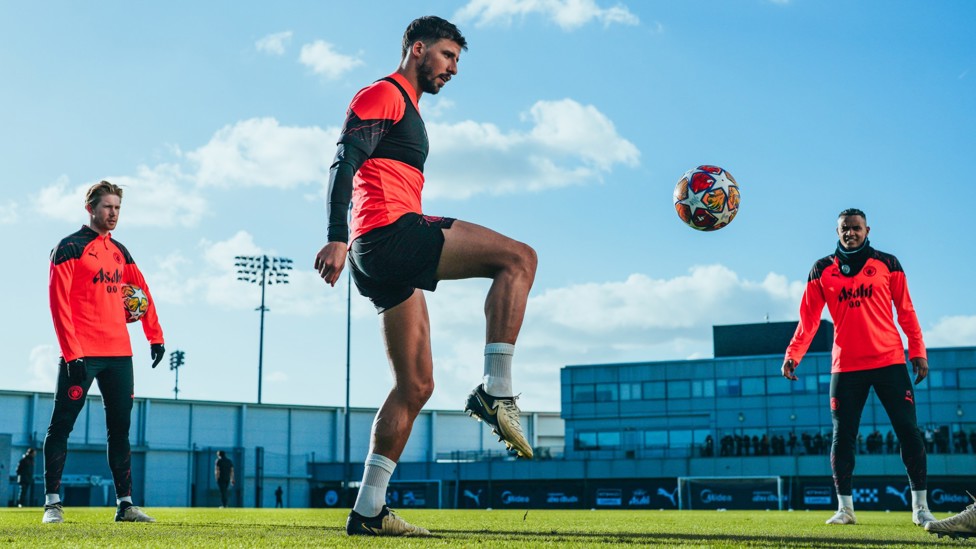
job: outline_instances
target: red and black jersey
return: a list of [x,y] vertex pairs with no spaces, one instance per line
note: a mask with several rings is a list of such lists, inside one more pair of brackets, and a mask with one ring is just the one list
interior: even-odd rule
[[407,212],[422,213],[421,193],[424,183],[423,168],[430,148],[424,123],[420,115],[414,88],[402,75],[395,73],[359,91],[350,104],[339,144],[358,149],[368,157],[355,174],[353,181],[352,201],[353,205],[350,241],[375,228],[388,225]]
[[905,362],[905,352],[902,340],[894,321],[892,304],[897,314],[897,320],[908,340],[910,358],[926,358],[926,351],[920,326],[909,294],[906,277],[901,265],[895,256],[868,248],[866,259],[858,271],[845,276],[837,254],[825,257],[817,261],[810,272],[800,308],[800,321],[786,352],[786,358],[799,363],[807,351],[819,327],[822,309],[826,305],[835,325],[831,369],[833,373],[873,369]]
[[149,308],[141,319],[144,332],[150,343],[164,343],[154,303],[145,280],[127,249],[108,234],[102,236],[87,226],[63,239],[51,253],[49,293],[53,321],[63,359],[69,361],[82,357],[132,356],[131,347],[120,289],[121,284],[130,284],[141,287],[149,299]]

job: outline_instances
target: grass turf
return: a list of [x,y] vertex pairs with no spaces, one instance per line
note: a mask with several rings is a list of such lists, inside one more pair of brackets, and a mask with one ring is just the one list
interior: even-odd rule
[[[381,547],[589,547],[621,544],[675,547],[785,547],[852,548],[964,546],[968,542],[939,539],[911,523],[910,512],[857,512],[857,526],[825,526],[829,512],[663,511],[531,511],[409,510],[400,513],[407,521],[429,528],[436,537],[415,539],[401,538],[370,539],[370,544]],[[269,547],[300,546],[361,547],[366,540],[344,536],[346,510],[277,509],[147,508],[147,512],[159,521],[153,524],[113,523],[114,508],[66,508],[64,524],[41,524],[42,509],[0,509],[0,546],[47,547]]]

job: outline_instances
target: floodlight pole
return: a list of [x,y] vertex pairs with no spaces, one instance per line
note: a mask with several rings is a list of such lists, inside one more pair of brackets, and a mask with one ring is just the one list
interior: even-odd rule
[[185,352],[180,350],[175,350],[170,353],[170,370],[174,371],[175,373],[174,400],[178,400],[178,376],[179,368],[184,366]]
[[[288,271],[292,269],[292,259],[280,257],[270,257],[263,254],[259,256],[235,256],[238,280],[259,284],[261,288],[261,305],[256,310],[260,311],[258,382],[258,389],[257,404],[262,403],[263,361],[264,313],[270,310],[265,306],[266,290],[266,285],[274,283],[283,284],[288,284]],[[269,271],[272,276],[269,280]]]
[[[347,270],[347,322],[346,377],[344,423],[344,499],[349,500],[349,485],[351,481],[351,468],[350,447],[351,443],[350,424],[350,390],[351,368],[351,288],[352,284],[351,275],[351,270]],[[346,506],[350,506],[351,502],[346,501]]]
[[266,276],[268,264],[268,260],[267,256],[262,256],[262,265],[260,287],[261,285],[261,304],[259,308],[260,314],[259,343],[258,385],[257,403],[261,405],[262,399],[263,363],[263,350],[264,320],[265,312],[268,310],[265,305]]

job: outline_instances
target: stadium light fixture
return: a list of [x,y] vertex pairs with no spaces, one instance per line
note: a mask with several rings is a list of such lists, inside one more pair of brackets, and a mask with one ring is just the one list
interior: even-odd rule
[[293,268],[293,262],[290,258],[262,256],[235,256],[235,266],[237,270],[237,280],[260,285],[261,289],[261,306],[254,310],[260,311],[259,351],[258,370],[258,385],[257,402],[259,405],[262,401],[263,356],[264,313],[270,310],[265,305],[265,289],[267,285],[279,284],[288,284],[289,271]]
[[178,400],[178,376],[179,368],[184,365],[185,357],[185,352],[180,350],[175,350],[170,353],[170,364],[169,369],[175,373],[174,400]]

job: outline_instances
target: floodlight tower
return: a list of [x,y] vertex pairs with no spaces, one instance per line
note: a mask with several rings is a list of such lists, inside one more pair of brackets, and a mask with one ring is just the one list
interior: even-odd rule
[[170,353],[170,370],[174,371],[175,373],[174,400],[178,400],[178,376],[179,368],[184,365],[185,356],[185,352],[180,350],[175,350]]
[[256,310],[261,311],[260,320],[258,373],[258,389],[257,404],[262,403],[263,342],[264,326],[264,313],[269,310],[265,305],[265,287],[270,284],[288,284],[288,271],[292,270],[292,259],[280,257],[270,257],[266,255],[258,256],[235,256],[235,264],[237,268],[238,280],[261,285],[261,305]]

